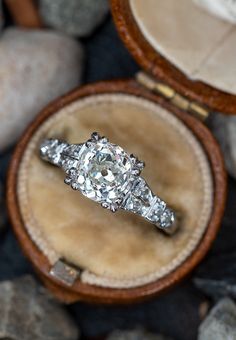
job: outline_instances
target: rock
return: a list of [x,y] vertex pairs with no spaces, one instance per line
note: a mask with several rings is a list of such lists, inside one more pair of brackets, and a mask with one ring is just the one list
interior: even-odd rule
[[107,340],[172,340],[168,337],[166,337],[162,335],[157,335],[149,333],[141,329],[135,329],[137,330],[133,330],[125,331],[117,330],[111,333],[107,338]]
[[198,340],[224,340],[228,339],[235,340],[236,338],[236,306],[233,301],[228,298],[225,298],[220,301],[211,311],[210,313],[202,323],[199,329]]
[[[229,239],[228,244],[228,251],[226,248],[225,251],[222,243],[221,244],[221,248],[206,259],[198,268],[195,273],[193,281],[196,287],[200,290],[206,295],[214,300],[218,300],[223,297],[230,296],[236,298],[236,281],[235,277],[236,263],[236,253],[234,250],[234,245],[232,241],[232,247]],[[232,228],[228,230],[229,236],[223,232],[227,231],[222,229],[219,238],[223,238],[224,236],[224,241],[231,237],[232,239],[232,233],[235,230]],[[228,227],[228,224],[224,223],[224,227]]]
[[226,116],[221,114],[213,113],[211,121],[211,127],[215,136],[219,143],[221,147],[225,160],[227,169],[232,176],[236,178],[236,116]]
[[215,15],[220,18],[230,22],[232,23],[236,23],[236,0],[194,0],[194,2],[212,14]]
[[39,286],[29,275],[13,281],[0,282],[0,339],[17,340],[77,340],[79,335],[77,328],[71,320],[63,308],[56,302],[52,298],[46,291],[45,289]]
[[63,0],[40,0],[40,12],[45,24],[52,27],[65,32],[69,34],[74,35],[80,37],[84,37],[90,35],[98,25],[102,23],[103,20],[108,12],[109,8],[108,0],[69,0],[71,1]]
[[195,277],[194,282],[197,288],[203,292],[205,294],[210,297],[214,300],[217,300],[223,297],[228,296],[235,298],[236,298],[236,282],[235,282],[225,279],[220,280],[196,278]]
[[81,47],[78,42],[66,36],[50,31],[28,30],[11,28],[5,30],[0,40],[0,73],[1,77],[0,96],[1,100],[0,113],[0,150],[12,144],[19,136],[25,127],[35,116],[42,108],[52,100],[70,90],[79,84],[82,70],[81,64],[83,56],[83,52]]

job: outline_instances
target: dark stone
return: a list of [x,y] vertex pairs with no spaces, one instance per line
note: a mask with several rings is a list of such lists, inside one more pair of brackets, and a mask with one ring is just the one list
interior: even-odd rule
[[235,298],[236,298],[236,281],[232,282],[222,279],[223,280],[204,279],[198,278],[194,278],[194,282],[197,288],[199,289],[205,294],[210,297],[214,300],[217,300],[223,297],[228,296]]
[[78,330],[64,309],[56,302],[52,298],[45,289],[38,285],[34,279],[28,275],[14,281],[5,281],[0,283],[0,339],[19,340],[78,340]]
[[135,329],[127,331],[117,330],[111,333],[107,338],[107,340],[171,340],[171,338],[163,336],[164,335],[150,333],[141,329]]
[[109,10],[108,0],[69,0],[71,1],[63,0],[40,0],[40,11],[45,23],[49,26],[72,35],[80,37],[84,37],[90,35],[98,25],[102,23]]
[[193,281],[197,288],[201,290],[206,295],[216,300],[224,296],[230,296],[235,297],[236,283],[236,279],[235,275],[236,269],[236,261],[235,240],[234,236],[236,231],[236,211],[235,207],[236,195],[236,182],[231,178],[229,178],[229,190],[227,204],[225,213],[220,230],[214,243],[212,248],[207,256],[199,266],[195,272]]
[[106,306],[92,305],[80,302],[70,306],[70,312],[75,316],[79,323],[81,332],[90,338],[110,333],[116,329],[134,329],[140,327],[150,330],[150,332],[158,334],[163,334],[177,340],[191,340],[195,339],[198,326],[200,322],[199,307],[203,300],[200,294],[191,286],[190,282],[188,282],[174,289],[167,294],[142,303],[125,306]]
[[234,302],[228,298],[225,298],[220,301],[211,311],[204,321],[202,323],[199,330],[198,340],[227,340],[225,339],[236,340],[236,306]]

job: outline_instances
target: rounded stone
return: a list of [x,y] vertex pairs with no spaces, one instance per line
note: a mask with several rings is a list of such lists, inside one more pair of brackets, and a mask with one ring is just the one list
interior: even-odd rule
[[9,28],[3,31],[0,42],[0,69],[1,79],[0,96],[1,100],[0,115],[1,122],[0,131],[0,150],[2,150],[15,142],[27,125],[45,105],[59,96],[79,85],[82,72],[83,49],[79,43],[70,37],[48,30],[37,30]]
[[91,34],[95,29],[99,25],[100,25],[108,13],[109,11],[109,4],[108,0],[72,0],[68,1],[64,0],[39,0],[39,6],[41,15],[45,23],[49,26],[66,33],[70,35],[74,35],[80,37],[85,37]]
[[78,183],[83,194],[89,198],[99,202],[103,202],[112,203],[118,200],[127,187],[131,176],[132,164],[130,157],[121,147],[107,142],[99,141],[89,146],[84,145],[81,149],[80,153],[79,174]]

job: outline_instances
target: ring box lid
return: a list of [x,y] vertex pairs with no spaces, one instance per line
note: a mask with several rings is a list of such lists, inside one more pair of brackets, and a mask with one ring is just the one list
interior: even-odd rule
[[123,41],[140,66],[166,87],[166,91],[172,90],[195,105],[201,106],[208,111],[216,111],[227,114],[236,114],[236,82],[233,77],[235,68],[234,58],[235,54],[236,26],[223,22],[200,9],[191,0],[182,0],[177,2],[173,0],[149,0],[145,1],[139,0],[111,0],[111,6],[114,19],[117,29]]

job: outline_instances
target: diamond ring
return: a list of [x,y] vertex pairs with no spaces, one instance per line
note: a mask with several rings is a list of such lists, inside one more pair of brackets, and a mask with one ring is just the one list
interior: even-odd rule
[[40,146],[40,155],[42,159],[62,168],[66,174],[64,182],[74,190],[78,190],[86,197],[101,204],[102,207],[114,212],[120,209],[129,211],[139,215],[167,233],[172,234],[176,229],[176,221],[174,212],[167,207],[166,203],[153,193],[145,180],[140,175],[145,163],[133,155],[125,152],[120,146],[110,143],[106,137],[102,137],[95,131],[85,143],[76,144],[72,144],[56,139],[45,139]]

